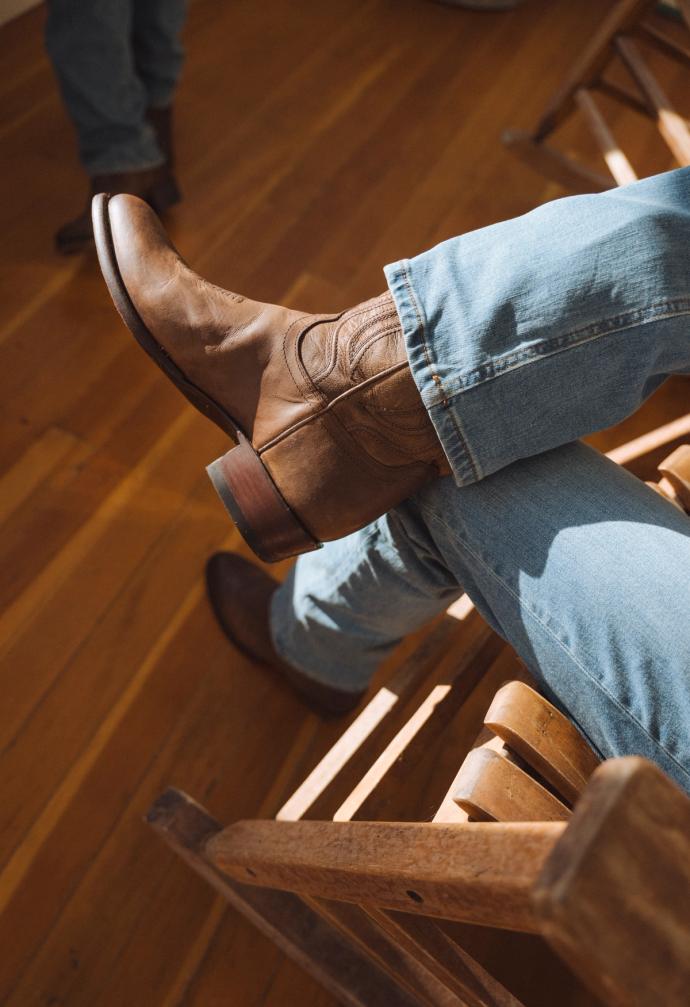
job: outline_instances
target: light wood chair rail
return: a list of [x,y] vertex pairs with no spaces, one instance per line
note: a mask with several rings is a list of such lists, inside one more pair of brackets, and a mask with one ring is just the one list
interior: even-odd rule
[[[467,603],[461,603],[436,625],[422,645],[365,708],[273,820],[239,821],[224,828],[181,792],[168,790],[149,812],[149,823],[185,860],[282,949],[317,978],[341,1003],[363,1007],[552,1007],[556,1004],[571,1007],[687,1007],[690,984],[690,799],[653,764],[634,756],[602,762],[571,722],[532,687],[525,671]],[[659,465],[660,481],[651,485],[674,505],[690,512],[690,446],[680,445]],[[460,751],[460,768],[451,768]]]
[[[509,130],[503,134],[503,143],[529,166],[558,184],[575,192],[601,191],[637,180],[635,169],[619,145],[603,113],[599,95],[654,122],[663,141],[678,166],[690,165],[690,129],[685,118],[676,111],[648,64],[644,54],[645,49],[658,52],[686,69],[690,69],[690,35],[667,23],[662,29],[654,18],[655,0],[620,0],[610,12],[558,91],[552,98],[533,131]],[[574,113],[579,113],[599,148],[610,174],[606,175],[546,142]],[[678,0],[685,28],[690,28],[690,0]],[[624,69],[627,80],[611,79],[610,71],[618,65]]]

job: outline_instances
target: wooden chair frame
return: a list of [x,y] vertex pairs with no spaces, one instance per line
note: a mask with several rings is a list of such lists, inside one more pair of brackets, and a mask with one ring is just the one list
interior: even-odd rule
[[[531,167],[555,182],[574,192],[602,191],[637,180],[633,166],[618,144],[596,100],[595,92],[606,95],[626,107],[655,122],[661,136],[679,166],[690,165],[690,128],[686,120],[677,112],[644,60],[638,42],[650,46],[686,68],[690,68],[690,46],[682,45],[645,20],[655,7],[655,0],[619,0],[577,62],[559,90],[551,100],[533,131],[509,130],[503,134],[503,143]],[[560,151],[546,141],[573,113],[579,110],[595,139],[610,172],[609,177]],[[608,81],[604,75],[614,60],[621,62],[631,80],[632,87]],[[686,25],[690,29],[690,0],[679,0],[681,13]]]
[[[685,1007],[690,980],[690,799],[655,766],[635,756],[602,763],[569,720],[529,686],[527,674],[466,602],[435,625],[420,647],[367,706],[273,819],[237,822],[224,828],[184,793],[168,790],[149,812],[148,822],[184,859],[285,952],[315,976],[342,1003],[359,1007],[523,1007],[532,1001],[518,996],[488,964],[514,952],[516,935],[533,935],[517,949],[550,986],[547,1003]],[[439,798],[425,794],[412,805],[405,802],[421,752],[436,753],[435,738],[451,733],[450,753],[459,752],[460,768]],[[690,446],[680,445],[660,464],[661,481],[653,486],[675,505],[690,510]],[[478,706],[485,683],[495,694],[484,716]],[[405,808],[425,809],[431,821],[400,817]],[[517,678],[495,690],[495,685],[517,672]],[[642,439],[645,450],[659,446]]]

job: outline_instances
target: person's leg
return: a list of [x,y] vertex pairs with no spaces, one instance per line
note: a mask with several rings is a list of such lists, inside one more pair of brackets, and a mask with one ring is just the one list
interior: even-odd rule
[[136,70],[146,92],[148,109],[164,109],[171,105],[181,70],[184,54],[180,37],[186,14],[186,0],[136,0],[133,6],[132,43]]
[[549,697],[566,711],[604,757],[635,753],[651,758],[690,792],[690,622],[686,615],[690,583],[690,520],[635,478],[593,450],[577,442],[517,463],[473,485],[458,489],[451,478],[439,479],[365,530],[302,558],[272,600],[271,624],[274,645],[282,658],[316,679],[345,688],[364,688],[378,664],[403,636],[441,611],[464,589],[494,628],[515,647]]
[[[89,0],[88,4],[73,0],[49,0],[46,28],[46,46],[53,62],[67,110],[76,128],[80,157],[90,179],[90,198],[82,212],[59,229],[55,237],[57,250],[66,254],[79,251],[91,244],[93,236],[90,208],[91,196],[101,191],[134,193],[162,212],[179,201],[180,193],[171,171],[171,130],[169,109],[149,108],[151,94],[139,75],[132,46],[134,27],[133,13],[147,4],[130,0]],[[169,99],[169,79],[173,73],[172,57],[160,60],[161,70],[153,87],[156,99]]]
[[148,94],[136,70],[131,41],[133,26],[132,0],[49,0],[46,27],[46,47],[53,63],[67,109],[77,131],[80,158],[90,177],[155,168],[165,160],[146,117]]
[[313,315],[259,303],[207,283],[183,263],[146,207],[124,196],[96,201],[99,257],[115,303],[136,339],[192,402],[239,443],[208,468],[215,488],[252,549],[269,562],[300,553],[365,526],[450,468],[458,485],[474,482],[522,457],[538,454],[623,419],[671,373],[690,372],[690,167],[607,193],[556,200],[525,216],[456,238],[411,261],[388,266],[389,292],[337,315]]
[[402,325],[412,373],[451,464],[458,486],[473,482],[519,459],[539,453],[614,424],[629,414],[671,373],[690,373],[690,167],[603,193],[557,199],[523,216],[453,238],[415,258],[387,266],[386,273]]

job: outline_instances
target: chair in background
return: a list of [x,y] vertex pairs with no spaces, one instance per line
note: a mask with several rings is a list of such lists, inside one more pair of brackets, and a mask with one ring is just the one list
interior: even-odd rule
[[[654,122],[663,140],[679,166],[690,166],[690,131],[687,121],[674,108],[647,63],[639,44],[651,47],[688,69],[690,65],[690,47],[648,21],[656,6],[655,0],[619,0],[577,62],[561,88],[550,101],[536,128],[530,132],[511,130],[504,133],[503,143],[531,167],[551,180],[574,192],[601,191],[635,181],[637,176],[631,162],[619,146],[597,101],[596,92],[606,95]],[[577,111],[581,113],[603,155],[610,173],[609,177],[560,151],[545,141]],[[615,62],[623,64],[632,85],[615,83],[605,76]],[[678,7],[686,27],[690,29],[690,0],[678,0]]]

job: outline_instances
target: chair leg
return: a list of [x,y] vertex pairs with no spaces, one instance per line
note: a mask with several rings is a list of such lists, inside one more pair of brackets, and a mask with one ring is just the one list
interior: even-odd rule
[[553,97],[542,117],[534,134],[534,139],[540,143],[563,122],[573,111],[575,95],[579,88],[591,86],[598,78],[606,66],[612,55],[611,45],[613,37],[633,24],[648,10],[654,8],[654,0],[621,0],[610,13],[583,52],[558,92]]
[[585,118],[601,150],[610,172],[618,185],[626,185],[637,180],[637,176],[630,163],[613,136],[589,90],[582,88],[575,93],[575,100],[581,112]]
[[683,117],[674,110],[668,98],[643,60],[636,45],[631,39],[622,37],[615,40],[615,47],[623,62],[650,106],[655,109],[659,131],[670,150],[680,165],[690,165],[690,131]]

